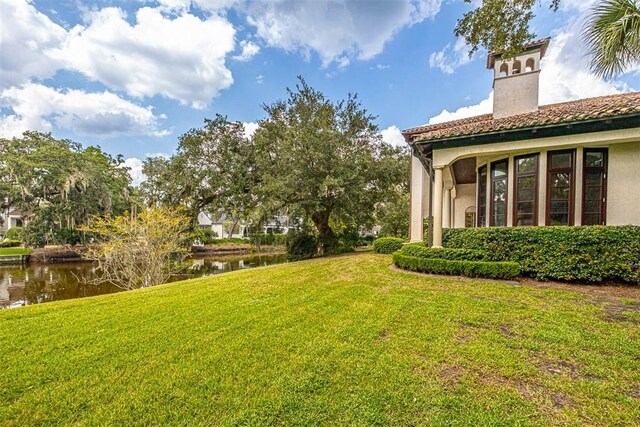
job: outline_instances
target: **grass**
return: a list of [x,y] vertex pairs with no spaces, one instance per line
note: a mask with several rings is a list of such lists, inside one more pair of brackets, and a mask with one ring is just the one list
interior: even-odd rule
[[8,256],[23,255],[27,255],[31,253],[31,250],[26,248],[15,247],[13,248],[0,248],[0,256]]
[[246,270],[123,293],[0,311],[0,423],[6,425],[362,425],[636,425],[640,417],[640,321],[628,300],[610,311],[609,303],[593,300],[583,293],[484,281],[431,278],[389,270],[390,256],[367,253]]

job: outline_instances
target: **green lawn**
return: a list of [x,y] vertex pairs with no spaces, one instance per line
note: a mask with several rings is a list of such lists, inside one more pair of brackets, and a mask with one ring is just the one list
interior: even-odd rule
[[362,425],[638,425],[640,409],[640,302],[632,298],[594,297],[576,292],[465,280],[430,278],[389,270],[390,256],[367,253],[233,272],[209,278],[175,283],[150,289],[2,311],[0,315],[0,424],[9,425]]
[[0,256],[5,256],[26,255],[31,253],[30,249],[15,247],[13,248],[0,248]]

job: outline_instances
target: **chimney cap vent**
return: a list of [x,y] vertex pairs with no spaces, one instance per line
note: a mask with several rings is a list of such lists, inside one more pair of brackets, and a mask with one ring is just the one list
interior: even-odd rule
[[[528,53],[533,51],[540,50],[540,60],[544,57],[550,41],[549,37],[542,39],[538,40],[525,45],[523,51],[517,56]],[[493,52],[488,54],[487,59],[487,69],[494,69],[496,59],[498,59],[502,56],[503,52]]]

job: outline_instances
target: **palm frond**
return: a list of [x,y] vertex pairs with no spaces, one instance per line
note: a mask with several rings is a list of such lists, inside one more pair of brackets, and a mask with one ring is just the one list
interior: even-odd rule
[[583,35],[591,56],[590,67],[595,74],[608,79],[622,73],[631,66],[640,62],[640,5],[637,0],[602,0],[594,6],[583,30]]

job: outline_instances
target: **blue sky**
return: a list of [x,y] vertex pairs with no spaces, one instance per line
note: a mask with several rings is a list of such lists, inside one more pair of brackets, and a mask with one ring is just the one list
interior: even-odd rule
[[[263,115],[261,104],[285,97],[285,87],[295,85],[298,74],[333,99],[344,98],[348,92],[357,92],[364,106],[378,117],[377,122],[386,141],[401,144],[399,129],[491,111],[491,73],[485,69],[485,52],[480,52],[469,61],[465,44],[452,35],[456,20],[472,7],[461,0],[316,1],[184,0],[94,0],[0,0],[0,137],[18,136],[26,129],[50,131],[57,137],[71,138],[86,145],[98,145],[111,154],[124,154],[135,178],[139,182],[141,160],[150,155],[173,153],[179,136],[190,128],[202,126],[203,118],[219,113],[246,123],[249,132]],[[539,37],[552,36],[552,44],[542,65],[541,100],[543,104],[638,89],[638,68],[614,81],[601,81],[590,74],[579,32],[590,0],[564,0],[560,11],[554,15],[544,7],[538,9],[534,28]]]

